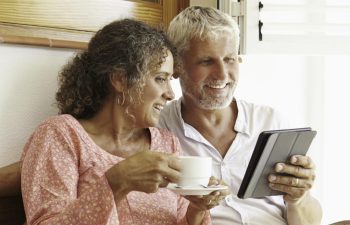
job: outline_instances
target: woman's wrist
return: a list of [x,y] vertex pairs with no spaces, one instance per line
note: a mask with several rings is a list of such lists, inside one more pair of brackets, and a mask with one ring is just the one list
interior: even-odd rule
[[192,206],[192,204],[190,203],[187,209],[186,218],[189,225],[197,225],[202,224],[203,221],[207,210],[202,210]]
[[115,201],[117,204],[122,199],[131,191],[128,186],[125,177],[124,178],[122,174],[123,174],[122,169],[120,163],[117,164],[109,169],[105,174],[109,184],[112,190],[114,195]]

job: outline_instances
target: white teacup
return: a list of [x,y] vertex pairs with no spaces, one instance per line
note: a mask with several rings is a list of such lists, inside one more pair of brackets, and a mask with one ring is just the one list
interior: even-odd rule
[[208,185],[209,180],[211,176],[212,166],[212,158],[210,157],[192,156],[180,156],[179,158],[181,166],[182,167],[180,180],[178,184],[179,186],[183,187],[204,186]]

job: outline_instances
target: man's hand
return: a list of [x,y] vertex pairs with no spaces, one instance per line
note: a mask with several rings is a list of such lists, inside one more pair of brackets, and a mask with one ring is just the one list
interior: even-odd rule
[[276,190],[286,193],[284,200],[289,203],[297,203],[301,201],[308,191],[312,188],[315,178],[315,166],[313,162],[310,157],[306,156],[299,155],[295,155],[290,158],[289,164],[285,163],[277,163],[275,167],[276,174],[270,174],[268,178],[270,188]]

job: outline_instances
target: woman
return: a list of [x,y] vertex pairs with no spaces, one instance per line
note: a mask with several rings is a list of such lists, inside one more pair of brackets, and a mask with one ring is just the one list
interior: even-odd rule
[[177,182],[179,178],[179,163],[176,157],[180,149],[178,139],[167,131],[155,128],[161,111],[166,102],[175,98],[169,83],[173,72],[173,59],[176,51],[163,34],[142,23],[127,19],[111,23],[100,30],[91,40],[86,51],[79,54],[64,68],[59,77],[59,89],[56,95],[57,104],[61,115],[47,119],[34,132],[25,146],[22,158],[22,192],[27,220],[27,224],[151,224],[206,224],[211,222],[208,211],[211,195],[189,201],[164,188],[170,182]]

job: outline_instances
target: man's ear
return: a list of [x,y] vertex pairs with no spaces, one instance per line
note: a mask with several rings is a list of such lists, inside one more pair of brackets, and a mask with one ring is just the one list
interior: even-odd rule
[[182,75],[180,74],[184,73],[183,69],[183,65],[182,65],[178,63],[176,64],[175,64],[174,68],[174,72],[172,76],[173,76],[173,78],[177,79]]
[[112,74],[110,74],[109,79],[110,77],[110,82],[113,88],[118,92],[122,92],[126,89],[126,85],[125,72],[124,70],[118,70]]

